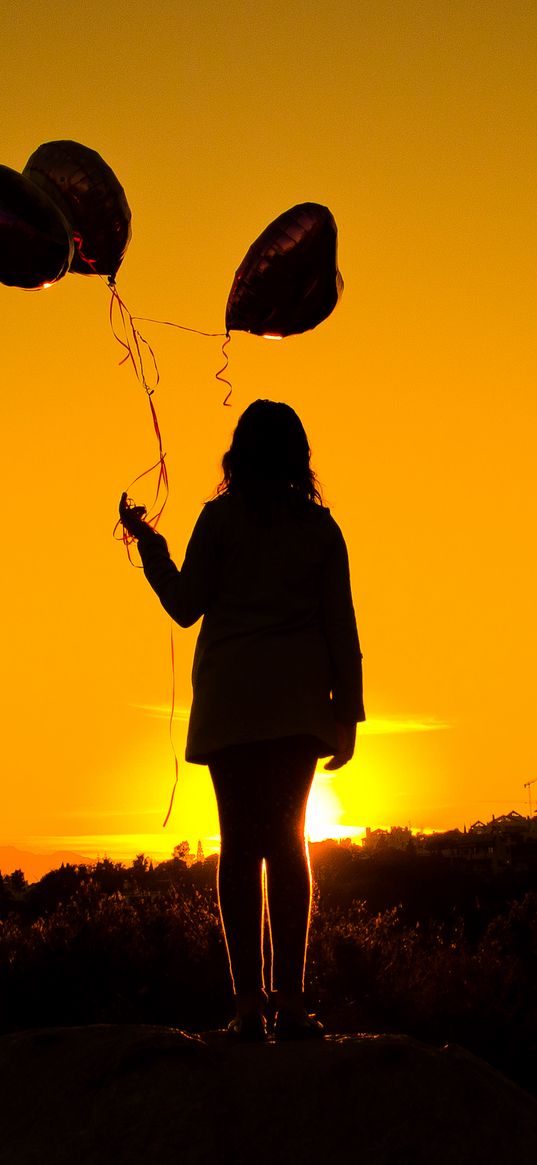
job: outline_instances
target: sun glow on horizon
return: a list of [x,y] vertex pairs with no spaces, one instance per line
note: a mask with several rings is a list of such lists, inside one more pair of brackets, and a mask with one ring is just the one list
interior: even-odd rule
[[365,827],[356,825],[349,825],[342,822],[343,812],[342,803],[333,786],[333,777],[327,773],[317,773],[312,788],[308,804],[306,819],[306,835],[309,840],[314,842],[332,839],[336,840],[345,837],[360,837],[365,834]]

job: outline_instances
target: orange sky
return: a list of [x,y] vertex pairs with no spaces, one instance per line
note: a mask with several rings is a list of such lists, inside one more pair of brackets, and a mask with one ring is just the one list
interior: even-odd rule
[[[66,136],[101,151],[124,184],[133,214],[133,238],[118,280],[131,311],[218,332],[233,274],[248,245],[272,218],[300,200],[327,203],[338,221],[345,296],[333,316],[312,333],[273,344],[235,333],[230,350],[234,408],[222,409],[219,341],[147,325],[162,373],[157,402],[173,487],[162,527],[179,561],[198,511],[218,480],[220,459],[241,410],[259,395],[288,401],[304,420],[327,501],[347,536],[364,658],[368,725],[361,729],[355,759],[342,773],[318,780],[318,831],[393,824],[445,828],[527,805],[526,781],[537,775],[535,739],[535,357],[537,9],[525,0],[429,0],[216,2],[103,3],[29,0],[3,14],[3,164],[19,169],[40,142]],[[0,466],[5,537],[2,588],[3,807],[0,842],[37,848],[68,846],[87,853],[170,852],[177,840],[213,836],[217,827],[207,770],[183,765],[173,818],[163,835],[161,828],[174,774],[164,716],[170,694],[169,624],[157,601],[111,536],[119,493],[156,455],[147,402],[107,329],[107,290],[97,279],[69,276],[48,292],[28,293],[0,286],[3,457]],[[194,629],[176,636],[178,708],[188,709]],[[184,744],[184,712],[174,731],[180,755]]]

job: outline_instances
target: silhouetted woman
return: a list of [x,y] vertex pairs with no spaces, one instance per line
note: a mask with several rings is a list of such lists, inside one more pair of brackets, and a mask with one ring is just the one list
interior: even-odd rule
[[272,984],[277,1010],[274,1034],[281,1039],[322,1036],[322,1027],[306,1010],[302,996],[311,899],[311,877],[305,838],[305,811],[318,757],[331,756],[325,768],[337,769],[353,756],[357,721],[364,720],[361,656],[351,594],[347,552],[341,531],[322,502],[311,466],[307,437],[297,414],[286,404],[258,399],[240,416],[230,448],[223,458],[223,479],[214,498],[204,506],[190,539],[181,571],[171,561],[166,543],[122,497],[120,513],[125,528],[137,538],[145,575],[171,618],[186,628],[203,616],[193,662],[193,697],[186,748],[187,761],[209,765],[218,805],[221,839],[218,879],[219,903],[228,950],[237,1011],[229,1031],[242,1039],[264,1039],[267,1007],[262,950],[264,861],[272,951]]

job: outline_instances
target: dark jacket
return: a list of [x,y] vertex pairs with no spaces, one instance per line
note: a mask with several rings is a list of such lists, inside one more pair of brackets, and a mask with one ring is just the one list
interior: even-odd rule
[[350,725],[364,719],[361,655],[351,594],[347,551],[342,533],[327,508],[310,503],[296,515],[286,511],[271,519],[254,515],[238,495],[223,495],[205,505],[191,536],[180,572],[171,560],[165,539],[147,527],[138,541],[145,574],[169,615],[182,626],[190,626],[203,616],[193,662],[193,697],[186,748],[186,760],[206,764],[212,752],[230,745],[308,733],[319,738],[319,756],[333,754],[337,747],[335,721]]

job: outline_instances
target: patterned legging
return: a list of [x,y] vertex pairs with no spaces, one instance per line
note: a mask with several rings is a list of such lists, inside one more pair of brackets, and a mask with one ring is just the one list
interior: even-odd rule
[[[219,904],[226,940],[235,994],[249,994],[265,986],[291,993],[302,992],[311,902],[311,875],[304,830],[306,807],[318,757],[318,742],[312,736],[294,736],[276,740],[234,746],[213,754],[209,766],[218,804],[221,836],[221,850],[218,871]],[[264,984],[263,951],[264,884],[272,949],[272,983]]]

